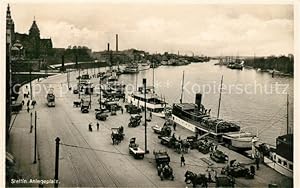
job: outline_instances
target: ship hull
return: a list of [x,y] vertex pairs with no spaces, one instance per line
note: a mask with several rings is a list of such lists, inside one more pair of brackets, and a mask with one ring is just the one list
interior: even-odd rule
[[250,138],[240,138],[223,137],[223,134],[221,133],[216,133],[203,127],[199,126],[197,126],[184,120],[173,114],[172,113],[172,118],[173,122],[195,133],[196,132],[201,132],[202,134],[209,133],[212,138],[216,138],[217,140],[222,142],[225,141],[227,147],[228,147],[231,149],[238,151],[244,151],[251,150],[252,146],[252,139]]
[[[288,168],[283,166],[282,164],[279,164],[275,161],[277,160],[273,160],[265,156],[264,157],[264,164],[265,164],[271,168],[275,170],[281,174],[291,178],[293,178],[293,171],[289,169]],[[280,159],[280,156],[275,154],[274,154],[273,158],[274,157],[278,160],[279,157]],[[281,159],[281,161],[284,161],[284,159]]]

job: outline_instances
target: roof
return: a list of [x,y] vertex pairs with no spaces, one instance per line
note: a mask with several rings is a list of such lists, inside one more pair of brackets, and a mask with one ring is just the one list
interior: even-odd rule
[[176,105],[182,109],[183,110],[193,110],[198,106],[196,104],[190,103],[177,103],[179,104],[174,104]]
[[[147,93],[146,95],[146,99],[149,99],[156,98],[160,100],[162,100],[157,94],[153,93]],[[143,93],[137,92],[132,93],[134,94],[134,96],[141,98],[143,98],[144,100],[145,96]]]
[[37,25],[35,20],[34,20],[31,26],[30,30],[31,32],[34,31],[40,32],[40,31]]
[[45,45],[50,46],[48,47],[52,47],[52,40],[50,39],[41,39],[41,42]]

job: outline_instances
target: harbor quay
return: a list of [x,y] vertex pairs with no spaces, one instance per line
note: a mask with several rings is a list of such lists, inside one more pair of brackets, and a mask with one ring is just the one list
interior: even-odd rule
[[73,3],[25,4],[8,0],[6,7],[6,73],[1,75],[6,76],[5,135],[5,187],[185,187],[298,187],[294,183],[294,88],[294,8],[292,3],[276,5],[268,4],[222,4],[164,3]]
[[[125,111],[118,110],[115,115],[108,114],[106,121],[100,121],[95,118],[95,109],[99,109],[99,96],[95,93],[91,95],[91,106],[88,113],[82,113],[79,107],[74,107],[74,101],[78,100],[78,94],[73,94],[73,88],[62,96],[56,96],[55,107],[48,107],[46,98],[47,92],[42,90],[37,93],[33,89],[32,94],[37,104],[27,112],[25,105],[19,113],[12,117],[13,121],[10,130],[10,137],[7,145],[8,151],[15,156],[16,166],[20,175],[19,179],[10,180],[10,186],[53,186],[54,182],[55,169],[56,137],[60,138],[58,187],[192,187],[192,184],[185,184],[185,175],[186,171],[208,175],[208,171],[213,168],[218,176],[221,171],[232,159],[248,167],[254,165],[256,161],[218,144],[218,149],[228,155],[229,160],[225,163],[216,163],[210,157],[210,153],[204,154],[195,149],[183,154],[185,159],[185,165],[181,166],[181,155],[173,149],[161,144],[157,134],[153,133],[152,126],[161,126],[165,123],[165,119],[152,115],[151,121],[147,121],[147,148],[150,152],[141,160],[135,159],[129,152],[129,140],[134,137],[140,148],[145,149],[145,139],[144,112],[140,112],[142,116],[140,125],[136,127],[128,127],[131,115]],[[271,184],[281,187],[291,187],[293,181],[261,163],[253,179],[246,179],[245,177],[235,178],[235,187],[267,187]],[[154,151],[166,151],[170,157],[169,165],[173,168],[174,180],[161,180],[157,173]],[[54,93],[59,91],[66,82],[67,73],[62,73],[37,81],[33,81],[32,85],[48,85],[52,83]],[[113,145],[111,136],[112,128],[124,127],[124,138],[118,145]],[[195,133],[178,125],[175,130],[171,127],[175,137],[183,139],[195,135]],[[34,122],[34,116],[31,123],[30,113],[37,114],[36,130],[37,136],[37,160],[34,164],[34,134],[30,124]],[[79,72],[70,72],[69,77],[75,82]],[[28,98],[24,99],[22,93],[17,100],[27,102]],[[126,102],[120,99],[119,104],[125,109]],[[207,186],[216,187],[216,182],[209,182]],[[97,83],[99,79],[91,77],[91,82]],[[88,130],[91,123],[92,131]],[[147,112],[148,119],[151,113]],[[99,122],[99,129],[96,128]],[[81,97],[90,97],[82,95]],[[36,181],[29,180],[36,179]]]

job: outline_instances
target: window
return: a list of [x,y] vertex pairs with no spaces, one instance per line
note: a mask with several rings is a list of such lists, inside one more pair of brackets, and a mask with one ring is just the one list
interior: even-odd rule
[[278,163],[281,164],[281,159],[278,159]]
[[283,161],[283,165],[287,167],[287,162],[285,161]]
[[289,164],[289,169],[292,170],[293,170],[293,165],[291,164]]

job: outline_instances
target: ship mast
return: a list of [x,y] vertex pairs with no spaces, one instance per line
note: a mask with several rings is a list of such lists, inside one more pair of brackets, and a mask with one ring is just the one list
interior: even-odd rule
[[218,106],[217,119],[219,118],[220,106],[221,102],[221,98],[222,94],[221,96],[222,92],[222,88],[223,80],[223,74],[222,76],[220,88],[220,91],[219,102]]
[[184,88],[183,89],[184,85],[184,70],[183,72],[182,85],[182,89],[181,94],[180,103],[182,103],[183,96],[183,92]]
[[155,93],[154,88],[155,90],[154,83],[154,62],[152,57],[152,64],[153,68],[152,66],[153,70],[153,93]]

